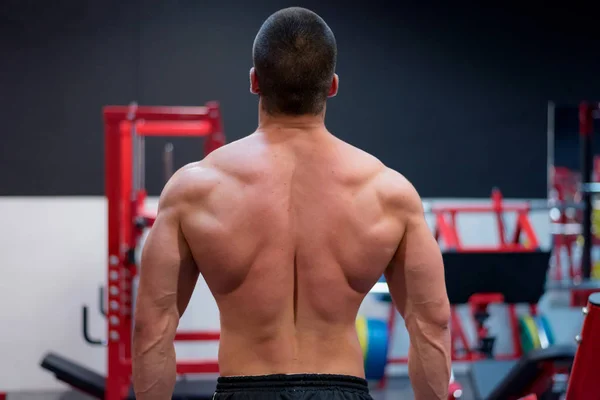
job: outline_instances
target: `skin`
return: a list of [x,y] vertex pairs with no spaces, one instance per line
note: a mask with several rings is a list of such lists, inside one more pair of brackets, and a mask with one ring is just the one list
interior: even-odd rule
[[[410,336],[409,371],[416,399],[446,399],[450,374],[449,307],[440,250],[425,222],[421,201],[415,189],[403,176],[383,165],[379,160],[331,135],[324,126],[324,114],[303,116],[267,115],[259,104],[259,127],[255,133],[214,151],[202,161],[185,166],[170,179],[160,197],[158,216],[144,246],[135,319],[133,369],[134,385],[137,399],[170,399],[176,378],[174,335],[201,273],[215,298],[220,311],[221,337],[218,358],[221,376],[309,373],[340,374],[364,377],[363,358],[354,324],[360,304],[381,275],[386,276],[394,302],[405,321]],[[251,70],[251,92],[261,94],[255,75]],[[337,94],[338,76],[333,77],[330,96]]]

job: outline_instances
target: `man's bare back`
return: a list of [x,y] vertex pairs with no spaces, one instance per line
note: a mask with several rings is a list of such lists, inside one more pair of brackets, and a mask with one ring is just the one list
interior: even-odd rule
[[355,329],[355,319],[362,300],[388,266],[398,246],[404,227],[398,206],[409,186],[399,175],[386,168],[375,158],[347,144],[324,131],[307,132],[298,130],[274,135],[259,132],[215,151],[203,161],[186,167],[175,182],[186,192],[187,204],[182,218],[182,231],[191,249],[196,264],[216,299],[221,314],[221,336],[219,362],[222,375],[255,375],[277,373],[332,373],[364,376],[362,355]]
[[362,354],[354,324],[361,301],[384,273],[397,309],[404,318],[410,338],[409,372],[416,400],[444,399],[447,395],[450,371],[449,310],[441,253],[425,221],[421,201],[411,183],[368,154],[329,134],[324,123],[326,98],[336,95],[340,79],[334,72],[337,50],[334,35],[321,17],[306,9],[291,8],[278,11],[266,20],[255,40],[250,78],[251,92],[259,95],[259,128],[254,134],[216,150],[200,162],[184,167],[169,180],[161,196],[157,218],[144,245],[133,335],[133,377],[137,399],[170,399],[176,378],[174,339],[179,318],[183,315],[201,273],[219,306],[221,329],[219,362],[220,374],[215,400],[288,398],[288,388],[297,399],[371,400],[364,375]]

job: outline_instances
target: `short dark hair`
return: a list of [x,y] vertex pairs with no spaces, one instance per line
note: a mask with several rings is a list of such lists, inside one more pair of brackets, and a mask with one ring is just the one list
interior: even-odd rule
[[253,61],[260,90],[262,106],[268,114],[288,114],[292,115],[317,114],[323,111],[334,74],[337,54],[337,47],[334,34],[322,18],[312,11],[298,7],[291,7],[279,11],[273,14],[264,22],[255,39],[253,49]]

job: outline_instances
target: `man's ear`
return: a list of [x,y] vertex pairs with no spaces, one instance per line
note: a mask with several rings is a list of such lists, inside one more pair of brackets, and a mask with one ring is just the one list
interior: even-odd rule
[[339,78],[337,74],[334,74],[334,76],[331,85],[328,95],[328,97],[335,97],[337,94],[339,86]]
[[260,90],[256,74],[255,68],[253,66],[250,70],[250,92],[253,94],[260,94]]

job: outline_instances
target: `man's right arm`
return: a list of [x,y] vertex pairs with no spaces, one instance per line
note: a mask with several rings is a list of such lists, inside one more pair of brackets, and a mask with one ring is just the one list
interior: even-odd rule
[[403,182],[402,187],[402,195],[397,197],[395,207],[403,218],[405,228],[403,237],[395,255],[385,274],[391,295],[399,312],[403,316],[410,338],[408,369],[416,400],[447,399],[450,376],[450,334],[449,329],[450,307],[445,285],[444,270],[440,249],[425,221],[421,198],[409,182],[401,178]]

